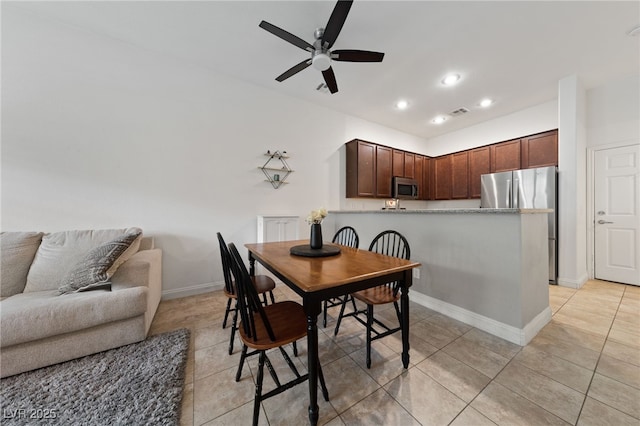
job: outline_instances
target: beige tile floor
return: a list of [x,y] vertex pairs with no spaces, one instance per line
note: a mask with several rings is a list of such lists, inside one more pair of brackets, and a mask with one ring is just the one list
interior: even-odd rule
[[[590,281],[579,291],[550,285],[550,304],[554,317],[526,347],[518,346],[413,303],[411,307],[411,365],[404,371],[400,359],[401,345],[398,334],[374,342],[372,350],[372,369],[365,369],[364,327],[351,318],[345,320],[337,338],[332,333],[338,308],[331,309],[328,327],[319,331],[320,356],[330,395],[329,403],[320,398],[320,424],[335,425],[602,425],[640,425],[640,288],[599,281]],[[254,391],[255,358],[245,368],[240,382],[234,381],[241,345],[236,339],[233,356],[227,354],[229,330],[221,328],[226,299],[221,290],[203,295],[164,301],[160,305],[152,326],[152,334],[185,327],[192,331],[181,422],[185,425],[245,425],[251,422]],[[263,425],[292,425],[307,424],[308,389],[305,383],[263,402],[259,421]],[[269,356],[283,381],[291,374],[278,353]],[[276,300],[300,300],[282,284],[276,290]],[[306,371],[306,343],[299,342],[300,356],[294,360],[301,371]],[[274,387],[271,378],[265,375],[265,388]],[[394,315],[383,307],[380,316]]]

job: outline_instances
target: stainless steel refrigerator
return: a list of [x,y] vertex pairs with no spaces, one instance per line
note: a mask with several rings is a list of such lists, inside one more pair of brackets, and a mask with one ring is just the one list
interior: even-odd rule
[[556,284],[557,276],[558,231],[557,226],[558,211],[557,206],[557,171],[556,166],[481,175],[481,208],[509,208],[532,209],[554,209],[548,216],[549,260],[549,281]]

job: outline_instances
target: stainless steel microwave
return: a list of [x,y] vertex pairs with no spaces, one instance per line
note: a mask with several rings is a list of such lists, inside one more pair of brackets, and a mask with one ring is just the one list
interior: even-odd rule
[[418,199],[419,195],[418,190],[418,184],[416,180],[408,178],[397,177],[393,177],[392,181],[393,197],[397,199]]

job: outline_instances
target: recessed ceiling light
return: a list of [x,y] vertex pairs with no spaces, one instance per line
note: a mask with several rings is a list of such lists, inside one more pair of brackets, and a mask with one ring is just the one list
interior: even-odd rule
[[442,79],[442,84],[447,86],[451,86],[457,83],[460,79],[461,78],[459,74],[450,74],[446,76]]
[[437,116],[431,121],[435,124],[441,124],[445,122],[446,121],[446,117],[444,116]]
[[480,106],[485,108],[493,104],[493,100],[488,98],[484,98],[480,103]]
[[404,100],[398,100],[400,101],[396,102],[396,108],[402,110],[406,109],[409,106],[408,101]]

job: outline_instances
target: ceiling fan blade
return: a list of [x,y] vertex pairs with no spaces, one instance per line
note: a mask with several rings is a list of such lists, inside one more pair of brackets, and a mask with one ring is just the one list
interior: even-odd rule
[[328,69],[322,72],[325,82],[327,86],[332,94],[338,92],[337,82],[335,76],[335,75],[331,67],[328,68]]
[[281,82],[285,80],[299,72],[305,69],[309,66],[311,65],[311,60],[307,59],[294,66],[288,70],[286,71],[276,78],[277,81]]
[[322,39],[324,44],[328,43],[327,48],[331,48],[335,42],[343,26],[353,2],[353,0],[344,1],[340,0],[337,3],[326,25]]
[[258,26],[282,39],[302,49],[310,52],[314,50],[313,46],[305,41],[294,35],[270,23],[263,20]]
[[331,56],[332,60],[340,61],[357,62],[382,62],[385,53],[368,51],[358,50],[336,50],[331,52]]

